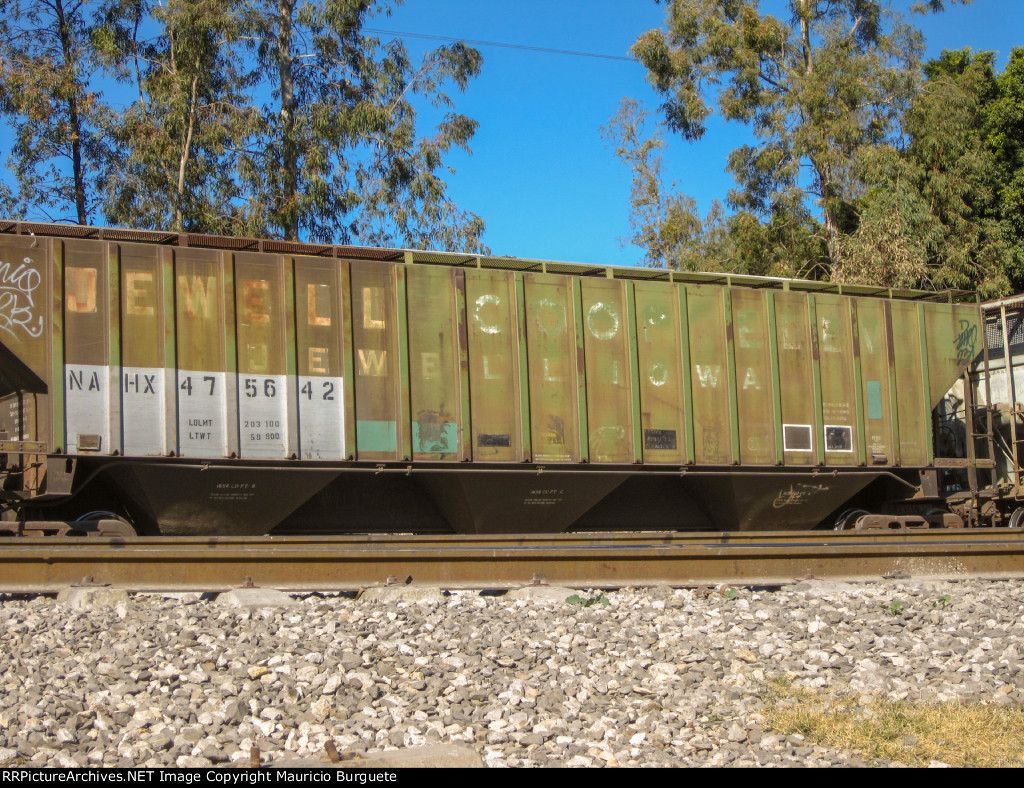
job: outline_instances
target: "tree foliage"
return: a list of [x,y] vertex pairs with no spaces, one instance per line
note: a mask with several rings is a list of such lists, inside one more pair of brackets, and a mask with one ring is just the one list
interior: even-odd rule
[[[1024,284],[1024,58],[1015,50],[1004,75],[995,76],[993,53],[949,52],[924,65],[920,59],[923,43],[919,33],[879,0],[786,0],[787,18],[761,12],[757,0],[669,0],[665,29],[648,32],[635,43],[634,52],[647,67],[652,84],[664,99],[662,108],[668,127],[690,141],[702,137],[711,111],[749,126],[755,141],[731,152],[727,165],[738,183],[727,199],[734,213],[723,220],[737,265],[748,272],[803,276],[900,287],[975,288],[992,297]],[[941,11],[947,3],[932,0],[914,5],[914,11]],[[672,193],[660,195],[661,201],[689,199]]]
[[848,163],[862,148],[894,141],[898,133],[898,119],[914,94],[916,67],[923,46],[921,36],[882,3],[871,0],[787,0],[788,20],[760,12],[757,0],[671,0],[665,30],[650,30],[635,43],[633,51],[648,69],[653,86],[666,99],[663,108],[669,128],[692,140],[702,136],[714,104],[725,119],[748,124],[757,143],[733,150],[728,165],[739,187],[728,196],[731,206],[765,217],[796,213],[812,201],[820,212],[832,278],[842,282],[846,277],[840,240],[849,201],[855,194]]
[[1016,48],[1012,52],[1005,70],[998,78],[996,94],[985,108],[985,138],[996,162],[998,213],[1009,255],[1008,272],[1016,292],[1024,290],[1024,48]]
[[736,269],[752,275],[815,279],[824,278],[826,253],[818,222],[804,206],[799,206],[787,211],[776,211],[764,222],[752,211],[742,210],[725,219],[737,261]]
[[[454,102],[446,92],[449,83],[462,91],[479,73],[482,59],[478,51],[459,43],[429,51],[417,64],[400,40],[384,41],[360,33],[367,20],[390,10],[378,0],[264,0],[250,4],[247,14],[248,41],[266,88],[273,91],[273,102],[263,104],[258,128],[249,142],[242,164],[250,215],[270,232],[296,239],[303,232],[317,241],[333,238],[382,245],[396,237],[413,246],[435,245],[479,251],[483,226],[478,217],[460,212],[448,197],[438,171],[452,148],[467,150],[477,122],[451,111]],[[416,95],[447,111],[432,136],[417,137]]]
[[691,271],[716,271],[780,276],[811,275],[811,267],[794,267],[792,261],[809,252],[804,259],[817,260],[822,251],[812,237],[814,226],[807,213],[799,209],[784,215],[776,215],[767,224],[761,224],[753,213],[742,210],[728,217],[721,202],[714,200],[704,218],[699,217],[696,201],[680,191],[678,182],[665,183],[661,151],[665,144],[660,127],[647,131],[650,114],[638,101],[626,98],[601,133],[620,160],[631,170],[630,217],[632,234],[628,242],[646,251],[643,264],[654,267]]
[[[136,88],[138,99],[122,112],[109,132],[118,154],[111,163],[112,175],[105,191],[104,211],[110,222],[135,227],[153,227],[181,231],[233,234],[248,230],[238,203],[239,190],[233,176],[237,157],[232,150],[247,133],[253,114],[243,91],[249,78],[240,68],[231,45],[237,40],[241,30],[231,0],[166,0],[158,5],[148,0],[119,0],[107,10],[118,20],[105,30],[110,40],[104,54]],[[157,25],[157,35],[140,40],[140,26],[149,16]]]
[[630,199],[630,223],[633,232],[629,242],[645,250],[644,264],[655,267],[692,271],[695,256],[698,270],[707,270],[708,264],[697,255],[702,224],[695,212],[696,201],[676,191],[677,184],[665,185],[662,176],[663,162],[659,151],[665,146],[660,131],[649,135],[645,127],[650,114],[635,100],[624,98],[617,113],[600,131],[620,160],[630,168],[632,175]]
[[857,281],[941,288],[978,288],[985,294],[996,295],[1009,289],[1005,273],[1009,259],[998,217],[996,163],[984,133],[986,107],[997,93],[992,53],[948,52],[925,66],[926,79],[906,113],[903,123],[909,144],[899,149],[883,145],[861,154],[853,165],[860,182],[872,185],[855,203],[859,223],[856,231],[844,240]]
[[6,162],[16,181],[16,191],[6,190],[0,205],[8,215],[21,215],[31,207],[50,220],[89,223],[98,200],[96,189],[108,158],[102,135],[103,103],[89,84],[97,66],[89,41],[98,22],[93,9],[82,0],[0,0],[0,114],[14,126],[14,141]]
[[[1,0],[0,114],[19,135],[12,160],[19,182],[18,205],[7,199],[8,211],[23,216],[29,208],[75,209],[70,215],[50,214],[86,224],[99,203],[109,223],[200,232],[275,236],[289,239],[482,251],[483,221],[453,204],[442,175],[454,150],[468,150],[477,122],[455,112],[451,91],[463,91],[481,70],[480,52],[462,44],[440,47],[415,60],[400,41],[384,41],[362,33],[367,21],[390,10],[386,0],[97,0]],[[93,85],[99,70],[122,81],[136,97],[122,111],[103,106]],[[418,114],[426,107],[441,120],[425,135]]]

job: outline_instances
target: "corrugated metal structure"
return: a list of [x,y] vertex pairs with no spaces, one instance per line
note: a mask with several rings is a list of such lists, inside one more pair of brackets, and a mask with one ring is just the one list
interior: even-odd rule
[[[1019,295],[983,304],[985,353],[974,362],[970,386],[958,386],[947,398],[946,407],[941,409],[942,442],[952,454],[967,457],[967,469],[947,480],[951,496],[972,497],[979,496],[989,511],[1000,507],[990,491],[997,490],[1015,505],[1024,502],[1021,471],[1024,464],[1024,326],[1024,296]],[[1024,508],[1017,506],[1006,520],[1013,527],[1024,526]],[[991,468],[977,468],[973,458],[979,455],[995,458]],[[973,418],[966,418],[965,413],[974,413]]]
[[224,533],[385,531],[534,532],[576,529],[811,528],[872,486],[894,500],[929,497],[928,474],[957,462],[937,457],[934,409],[984,351],[982,310],[954,293],[926,293],[782,280],[227,238],[0,222],[0,427],[6,434],[11,497],[21,514],[76,519],[94,510],[113,512],[144,533]]

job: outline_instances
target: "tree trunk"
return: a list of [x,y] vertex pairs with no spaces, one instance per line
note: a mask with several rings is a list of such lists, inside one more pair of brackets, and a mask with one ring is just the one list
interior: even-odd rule
[[811,161],[818,179],[824,229],[829,261],[830,277],[831,281],[839,283],[845,281],[846,275],[843,264],[843,257],[841,245],[841,234],[838,217],[835,206],[838,201],[838,191],[829,166],[824,164],[812,157]]
[[192,142],[196,120],[198,98],[197,93],[199,62],[197,58],[196,65],[196,74],[192,80],[189,99],[189,109],[187,131],[179,161],[175,214],[175,230],[181,233],[184,229],[183,214],[182,206],[184,199],[186,176],[187,169],[190,158]]
[[[830,277],[833,282],[842,282],[846,278],[842,263],[841,236],[838,218],[834,207],[837,196],[834,179],[830,167],[812,155],[810,159],[818,180],[826,243],[829,259]],[[805,76],[809,77],[814,73],[813,46],[810,29],[811,16],[815,9],[811,0],[800,0],[798,7]]]
[[295,129],[296,102],[294,92],[293,58],[290,48],[292,37],[292,22],[295,0],[278,0],[278,42],[277,55],[280,78],[281,106],[281,194],[279,198],[279,216],[286,240],[299,241],[298,180],[299,147]]
[[78,98],[78,87],[73,59],[70,23],[65,13],[63,0],[55,0],[54,9],[57,16],[59,33],[64,61],[63,66],[64,76],[68,82],[66,86],[68,93],[67,102],[71,135],[71,152],[74,187],[74,195],[77,223],[81,225],[88,224],[85,181],[82,160],[82,143],[83,129],[79,113]]
[[827,207],[823,207],[823,218],[826,237],[826,242],[830,264],[830,281],[840,283],[845,281],[846,277],[840,240],[841,235],[840,230],[835,212]]

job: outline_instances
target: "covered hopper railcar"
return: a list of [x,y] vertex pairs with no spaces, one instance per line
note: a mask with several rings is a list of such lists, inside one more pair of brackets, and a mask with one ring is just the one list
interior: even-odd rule
[[[999,481],[974,419],[979,364],[987,363],[981,307],[944,295],[749,277],[704,275],[454,255],[0,221],[0,432],[8,532],[23,532],[65,522],[80,532],[112,519],[141,534],[222,534],[392,532],[524,533],[575,530],[743,530],[809,528],[824,524],[973,524],[1007,517],[1018,487]],[[952,452],[939,440],[959,413],[963,439]],[[947,394],[964,375],[968,405],[957,411]]]

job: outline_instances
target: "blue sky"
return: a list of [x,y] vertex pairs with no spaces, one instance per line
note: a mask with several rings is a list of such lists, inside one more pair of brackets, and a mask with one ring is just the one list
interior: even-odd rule
[[[480,122],[471,156],[455,155],[450,161],[457,171],[447,177],[450,193],[461,207],[479,214],[488,224],[484,239],[494,254],[623,266],[642,260],[642,251],[619,242],[630,234],[628,215],[630,175],[599,135],[625,95],[638,99],[653,110],[660,102],[647,83],[644,69],[636,62],[480,46],[484,59],[482,73],[457,100],[457,109]],[[389,16],[376,18],[369,25],[378,29],[609,55],[625,56],[640,33],[662,24],[665,8],[650,0],[407,0]],[[1012,47],[1024,45],[1024,0],[978,0],[969,6],[951,6],[943,14],[914,18],[927,37],[929,58],[947,48],[991,49],[998,52],[997,66],[1001,71]],[[733,182],[724,169],[728,151],[748,140],[745,127],[713,121],[704,140],[695,145],[668,137],[665,178],[698,200],[702,214],[715,198],[723,199]],[[441,42],[407,38],[409,49],[424,50]],[[5,154],[10,133],[0,128],[0,154]],[[783,0],[762,0],[763,9],[776,10]],[[892,0],[898,10],[909,8],[910,0]],[[124,90],[110,85],[107,95]]]
[[[598,133],[626,95],[638,99],[654,110],[660,102],[647,83],[644,69],[638,63],[480,46],[484,59],[482,74],[458,100],[458,110],[481,122],[469,156],[454,157],[455,174],[448,177],[450,192],[462,208],[474,211],[488,222],[484,239],[495,254],[611,265],[632,265],[643,257],[639,249],[619,243],[630,234],[628,218],[629,174]],[[379,29],[623,56],[641,33],[662,24],[665,7],[640,0],[408,0],[389,17],[372,22]],[[945,49],[997,50],[997,68],[1001,71],[1013,46],[1024,46],[1024,0],[979,0],[968,6],[950,6],[943,14],[913,18],[926,35],[929,58]],[[715,197],[723,200],[733,181],[724,170],[728,151],[749,139],[742,125],[712,123],[705,139],[695,145],[667,138],[665,177],[698,200],[702,215]],[[894,7],[904,11],[911,3],[906,0],[894,0]],[[438,44],[408,39],[410,47]],[[767,0],[761,7],[771,11],[778,1]]]

